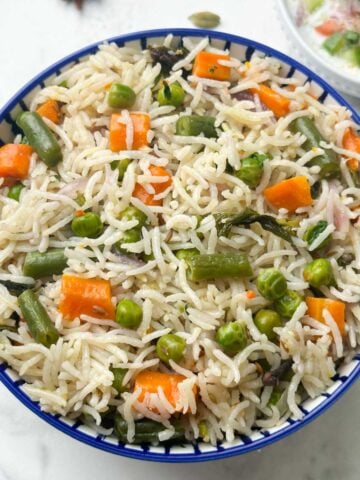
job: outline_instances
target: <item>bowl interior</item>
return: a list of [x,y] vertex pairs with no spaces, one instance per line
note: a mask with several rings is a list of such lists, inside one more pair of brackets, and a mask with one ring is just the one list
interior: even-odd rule
[[290,4],[295,2],[291,0],[277,0],[277,6],[279,14],[281,18],[282,25],[295,49],[302,60],[306,61],[307,64],[317,72],[326,77],[329,82],[344,93],[359,98],[360,96],[360,79],[349,71],[349,69],[343,69],[334,62],[330,61],[321,52],[314,48],[305,33],[301,32],[296,23]]
[[[305,416],[301,420],[290,418],[283,424],[269,429],[256,430],[249,436],[239,435],[232,444],[224,442],[214,446],[200,442],[171,446],[125,445],[121,443],[113,436],[105,437],[83,424],[63,417],[42,412],[38,403],[32,401],[22,389],[24,381],[19,378],[18,374],[4,363],[0,364],[0,378],[7,388],[26,406],[48,423],[67,434],[85,443],[112,453],[140,459],[170,462],[190,462],[216,459],[239,454],[263,447],[298,429],[321,413],[346,391],[360,373],[360,356],[355,354],[350,362],[340,365],[332,386],[318,398],[306,400],[300,407]],[[190,37],[195,43],[205,36],[209,36],[212,46],[222,49],[228,49],[233,57],[243,60],[250,60],[254,53],[275,57],[281,62],[281,75],[296,77],[303,83],[310,82],[312,93],[322,102],[343,105],[350,109],[356,122],[360,123],[358,115],[337,92],[311,71],[292,59],[270,48],[247,39],[219,32],[187,29],[168,29],[142,32],[121,36],[108,40],[121,46],[125,45],[143,49],[152,44],[161,44],[168,34],[173,34],[173,46],[180,45],[183,37]],[[40,74],[23,87],[7,104],[0,112],[0,145],[11,141],[18,132],[15,120],[20,112],[29,108],[31,100],[38,91],[51,83],[56,76],[78,62],[86,58],[97,50],[97,43],[79,51],[63,59]]]

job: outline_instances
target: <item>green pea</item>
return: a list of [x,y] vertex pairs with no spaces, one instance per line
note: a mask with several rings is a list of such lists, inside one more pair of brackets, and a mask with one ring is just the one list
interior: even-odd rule
[[113,374],[114,378],[112,386],[116,389],[118,393],[122,393],[126,391],[128,389],[127,388],[123,383],[124,378],[127,372],[127,370],[122,368],[115,368],[113,367],[110,369]]
[[175,256],[180,260],[186,260],[193,257],[197,255],[199,255],[199,251],[195,248],[190,248],[192,249],[181,249],[177,251],[176,250]]
[[269,340],[272,341],[276,340],[277,335],[274,331],[274,327],[281,327],[282,323],[281,319],[277,312],[269,309],[262,309],[257,312],[254,319],[254,323],[260,332],[266,335]]
[[[312,244],[316,239],[328,226],[328,222],[324,220],[322,220],[311,226],[305,231],[303,238],[303,240],[307,242],[308,246],[311,246]],[[330,233],[321,243],[315,250],[318,250],[327,246],[329,242],[330,242],[332,237]]]
[[83,215],[78,217],[74,217],[71,224],[71,228],[74,234],[79,237],[97,238],[103,231],[104,227],[99,215],[92,212],[88,212]]
[[138,304],[131,300],[125,298],[120,301],[117,305],[116,312],[116,322],[120,324],[123,328],[136,329],[141,325],[142,319],[143,314],[142,309]]
[[286,279],[283,275],[278,269],[274,268],[270,268],[261,270],[258,276],[256,284],[259,292],[265,298],[269,300],[275,300],[281,297],[285,294],[287,287]]
[[17,182],[17,183],[10,187],[8,192],[7,197],[14,200],[18,202],[19,201],[21,192],[24,187],[24,186],[21,182]]
[[128,158],[112,161],[110,165],[112,170],[118,170],[118,180],[121,181],[123,180],[125,173],[132,160]]
[[120,213],[119,218],[120,220],[127,221],[138,220],[138,225],[133,229],[140,229],[144,226],[145,226],[147,219],[147,215],[143,212],[137,208],[132,206],[128,206],[127,208]]
[[281,317],[289,319],[291,318],[303,300],[303,297],[296,292],[295,291],[287,290],[285,294],[281,298],[276,300],[274,304],[274,307],[276,311]]
[[185,92],[181,86],[178,82],[173,83],[169,85],[166,81],[163,81],[163,86],[159,91],[157,97],[158,102],[162,106],[169,105],[177,107],[183,103],[185,96]]
[[184,115],[179,118],[176,123],[176,135],[185,136],[199,136],[202,134],[208,138],[213,138],[217,137],[217,132],[215,126],[215,117],[195,115]]
[[332,269],[331,264],[329,260],[320,258],[313,261],[306,265],[303,274],[304,280],[314,287],[326,286],[330,286],[334,282],[334,278]]
[[260,182],[263,174],[264,166],[263,167],[264,162],[268,157],[267,155],[255,153],[241,160],[241,164],[240,169],[234,172],[234,175],[240,179],[252,189],[256,188]]
[[127,248],[123,246],[123,244],[130,243],[135,243],[141,240],[141,233],[139,229],[138,228],[134,228],[123,232],[123,237],[119,241],[114,244],[114,248],[120,252],[123,253],[128,253],[128,252]]
[[113,83],[110,89],[108,97],[108,105],[113,108],[129,108],[133,106],[136,100],[136,95],[134,91],[129,87],[125,85],[118,83]]
[[245,348],[247,344],[247,333],[246,324],[243,322],[234,321],[236,322],[230,322],[225,324],[218,329],[216,333],[215,339],[227,354],[233,355],[239,352]]
[[166,334],[159,338],[157,342],[156,348],[156,352],[161,361],[167,363],[171,360],[177,363],[182,360],[186,349],[186,341],[182,338],[177,335],[173,334]]

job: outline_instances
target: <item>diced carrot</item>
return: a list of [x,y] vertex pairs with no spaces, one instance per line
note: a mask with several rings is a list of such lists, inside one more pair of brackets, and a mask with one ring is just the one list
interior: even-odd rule
[[277,208],[284,208],[291,212],[295,211],[297,208],[302,207],[310,206],[313,200],[311,196],[311,192],[309,182],[305,176],[297,176],[280,182],[272,186],[265,189],[263,193],[267,201],[273,206]]
[[84,278],[68,274],[64,274],[62,277],[61,293],[62,297],[59,308],[64,317],[72,320],[82,314],[84,314],[101,319],[115,319],[115,311],[114,306],[111,300],[111,285],[109,281],[97,278]]
[[161,206],[163,202],[162,199],[155,199],[155,196],[163,192],[172,185],[171,173],[163,167],[153,165],[149,165],[149,169],[152,176],[166,177],[169,179],[160,183],[151,183],[151,186],[154,188],[155,192],[154,194],[150,193],[140,184],[137,182],[133,191],[133,196],[137,198],[145,204],[152,206]]
[[[145,404],[151,411],[157,411],[157,409],[149,406],[149,399],[147,398],[148,394],[157,394],[159,386],[162,389],[166,398],[176,411],[182,411],[182,408],[178,406],[180,396],[178,386],[178,385],[187,378],[177,373],[165,373],[147,370],[141,372],[136,376],[135,381],[134,390],[140,389],[141,392],[138,398],[138,401]],[[196,385],[193,390],[195,395],[197,392]]]
[[23,144],[6,144],[0,148],[0,177],[3,177],[7,179],[23,179],[27,178],[29,172],[30,162],[30,158],[32,153],[32,149],[29,145]]
[[205,51],[200,51],[196,57],[193,68],[193,74],[199,77],[213,79],[222,81],[226,81],[230,79],[231,72],[231,68],[220,64],[218,60],[225,60],[229,61],[230,59],[229,55],[213,53]]
[[149,170],[152,176],[157,177],[167,177],[167,180],[163,182],[159,183],[151,183],[157,195],[158,194],[164,192],[166,189],[172,185],[172,182],[171,173],[163,167],[160,166],[150,165]]
[[[356,153],[360,154],[360,137],[354,133],[354,131],[350,128],[348,128],[345,132],[343,136],[342,144],[344,149],[350,150]],[[357,171],[359,167],[359,162],[358,160],[354,158],[350,158],[347,162],[348,167],[353,171]]]
[[344,26],[340,21],[332,18],[330,18],[321,24],[315,27],[315,30],[319,33],[325,36],[329,36],[333,34],[342,30],[343,30]]
[[325,320],[323,316],[323,310],[327,309],[332,316],[337,325],[342,336],[346,335],[345,334],[345,303],[341,302],[341,301],[324,298],[306,297],[306,303],[308,308],[307,312],[309,316],[320,322],[326,324]]
[[249,289],[246,293],[247,300],[248,298],[249,300],[252,299],[256,298],[256,293],[254,291],[250,290]]
[[49,99],[41,105],[39,106],[37,110],[36,110],[38,114],[52,121],[53,123],[58,124],[60,123],[61,116],[60,112],[60,108],[58,102],[52,99]]
[[[130,117],[133,125],[133,142],[130,150],[137,150],[144,146],[148,146],[148,132],[150,128],[150,118],[148,114],[142,113],[130,113]],[[119,123],[119,119],[121,119],[121,115],[115,113],[111,115],[109,142],[110,142],[110,150],[115,151],[128,150],[126,139],[126,125],[123,123]]]
[[133,197],[137,198],[146,205],[151,206],[161,206],[163,202],[162,203],[162,199],[154,199],[155,195],[148,192],[145,189],[141,184],[137,183],[136,182],[132,195],[134,196]]
[[249,89],[253,94],[257,93],[262,103],[268,107],[274,114],[279,117],[284,116],[289,113],[290,104],[290,100],[286,97],[280,94],[272,89],[266,85],[261,84],[256,88]]
[[76,210],[74,214],[75,217],[81,217],[85,215],[85,214],[84,210]]

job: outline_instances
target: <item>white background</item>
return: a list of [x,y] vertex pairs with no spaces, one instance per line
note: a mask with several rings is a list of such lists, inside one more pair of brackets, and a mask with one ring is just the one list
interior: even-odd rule
[[[196,465],[172,465],[145,463],[114,456],[81,444],[50,427],[20,404],[4,387],[0,384],[0,480],[116,480],[181,480],[185,478],[204,480],[240,479],[249,480],[358,480],[360,476],[360,420],[359,409],[360,387],[359,383],[333,407],[320,418],[294,435],[261,451],[226,460]],[[274,10],[273,0],[85,0],[84,10],[80,14],[74,6],[61,0],[0,0],[0,106],[6,101],[29,79],[51,63],[79,48],[96,41],[120,34],[145,29],[167,27],[192,27],[186,18],[195,11],[206,9],[219,13],[222,19],[221,30],[258,40],[292,55]]]

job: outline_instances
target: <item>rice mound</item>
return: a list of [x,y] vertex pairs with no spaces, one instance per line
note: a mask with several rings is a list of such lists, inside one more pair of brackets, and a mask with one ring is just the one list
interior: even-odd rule
[[[189,54],[175,65],[168,78],[168,83],[179,82],[186,94],[183,113],[171,106],[160,106],[152,94],[162,66],[152,64],[149,52],[110,44],[100,45],[98,52],[68,69],[33,97],[31,111],[50,98],[62,103],[63,122],[59,125],[46,121],[62,146],[63,160],[56,169],[50,169],[33,154],[30,172],[19,204],[8,199],[6,187],[0,189],[0,280],[29,281],[21,272],[26,252],[45,251],[50,247],[65,248],[68,264],[67,272],[90,278],[97,277],[111,281],[114,303],[125,297],[135,300],[143,308],[143,321],[135,332],[120,327],[115,321],[83,316],[68,322],[59,312],[61,277],[56,275],[46,283],[38,283],[39,298],[62,336],[49,349],[34,341],[25,322],[20,322],[17,331],[0,330],[0,357],[25,380],[24,391],[47,412],[85,420],[106,435],[113,431],[101,426],[101,415],[114,406],[128,423],[128,442],[133,440],[135,419],[144,416],[164,424],[163,440],[171,438],[173,431],[169,420],[174,410],[161,391],[152,398],[153,409],[138,401],[139,390],[116,394],[111,366],[127,369],[125,383],[130,383],[141,370],[175,371],[187,377],[179,390],[187,439],[199,438],[199,423],[205,419],[209,428],[206,440],[214,444],[224,438],[231,443],[237,433],[248,435],[257,427],[269,428],[280,424],[290,416],[301,418],[300,401],[317,396],[331,385],[338,359],[348,359],[360,340],[360,247],[358,212],[360,189],[356,188],[346,166],[346,151],[339,146],[345,130],[353,125],[350,112],[338,105],[321,103],[314,97],[310,83],[303,84],[302,78],[287,78],[275,59],[254,55],[247,65],[233,58],[229,63],[236,75],[236,83],[195,77],[190,71],[185,80],[183,70],[189,70],[197,53],[204,49],[215,51],[204,38],[197,44],[183,40]],[[324,324],[307,316],[304,301],[291,319],[278,329],[279,343],[270,342],[254,325],[252,314],[269,303],[259,295],[249,300],[245,292],[257,289],[253,280],[229,279],[210,282],[189,282],[185,262],[174,256],[177,249],[196,248],[202,253],[247,251],[255,278],[261,268],[275,266],[284,274],[289,288],[302,294],[308,288],[301,271],[312,258],[302,238],[308,226],[325,219],[330,227],[317,239],[318,245],[332,232],[333,246],[329,256],[338,286],[320,289],[327,297],[347,302],[346,337],[342,337],[329,312]],[[310,115],[330,146],[339,155],[344,182],[321,180],[322,192],[312,206],[302,208],[293,245],[254,224],[251,228],[233,227],[231,238],[218,236],[213,213],[237,212],[249,206],[260,213],[273,213],[261,193],[266,187],[290,176],[304,175],[312,186],[318,179],[319,167],[307,165],[319,152],[302,150],[303,138],[287,128],[295,118]],[[151,120],[150,147],[113,153],[108,147],[110,108],[107,102],[108,85],[118,81],[131,87],[138,94],[133,110],[149,113]],[[71,236],[66,230],[73,217],[78,193],[84,194],[85,208],[99,213],[106,227],[101,237],[94,239]],[[173,174],[173,185],[159,196],[164,205],[150,207],[131,196],[136,182],[146,184],[154,180],[148,165],[164,166]],[[183,114],[214,115],[217,126],[228,125],[216,138],[176,136],[174,123]],[[248,347],[232,357],[225,354],[215,340],[215,332],[226,320],[245,320],[249,337]],[[151,226],[142,228],[142,239],[127,246],[132,255],[119,255],[111,248],[131,225],[118,216],[130,204],[146,213]],[[270,154],[259,186],[254,191],[234,175],[227,173],[227,163],[237,170],[242,158],[255,152]],[[291,113],[278,119],[262,105],[256,94],[252,100],[243,93],[265,81],[291,101]],[[288,358],[293,360],[292,377],[282,383],[283,393],[277,405],[268,404],[274,387],[263,385],[261,367],[256,360],[266,359],[272,369]],[[187,353],[182,363],[165,366],[156,355],[154,341],[170,331],[186,340]],[[0,324],[13,326],[12,314],[21,314],[16,298],[0,283]],[[121,184],[110,163],[121,158],[133,159]],[[356,260],[343,269],[335,261],[345,252],[353,252]],[[279,210],[277,219],[287,219],[287,210]],[[127,128],[127,144],[131,146],[133,132]],[[138,258],[152,253],[154,257],[146,263]],[[68,89],[59,85],[66,79]],[[164,44],[171,45],[171,35]]]

